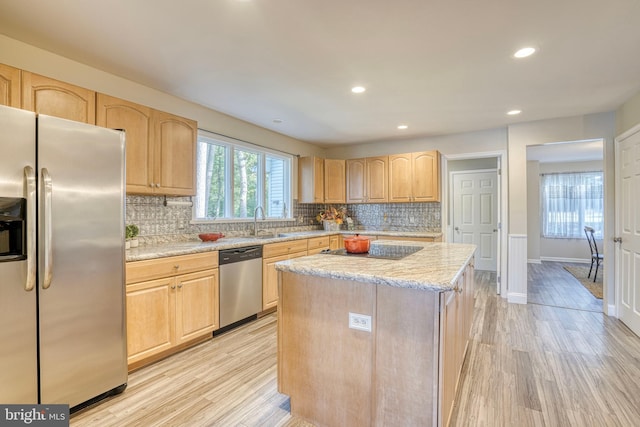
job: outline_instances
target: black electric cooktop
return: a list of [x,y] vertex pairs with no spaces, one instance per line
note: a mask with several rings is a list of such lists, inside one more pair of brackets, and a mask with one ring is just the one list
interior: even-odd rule
[[346,249],[328,250],[321,251],[322,253],[332,255],[340,255],[354,257],[363,257],[384,259],[397,260],[401,259],[416,252],[420,251],[424,247],[420,246],[390,245],[370,245],[369,253],[364,253],[356,254],[347,252]]

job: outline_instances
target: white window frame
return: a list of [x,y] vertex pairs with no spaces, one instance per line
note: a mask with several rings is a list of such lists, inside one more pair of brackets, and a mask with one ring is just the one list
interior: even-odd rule
[[226,147],[225,160],[225,217],[213,218],[197,217],[197,204],[200,197],[199,191],[201,187],[200,182],[201,177],[198,170],[200,162],[200,158],[196,158],[196,173],[197,177],[196,188],[196,200],[193,205],[192,214],[192,223],[253,222],[253,213],[246,218],[233,217],[234,177],[234,150],[239,149],[259,155],[258,168],[258,179],[256,190],[258,197],[258,205],[264,207],[265,215],[269,212],[265,209],[266,197],[265,183],[266,179],[266,155],[285,160],[284,182],[285,190],[286,216],[267,216],[266,219],[270,221],[294,221],[292,210],[292,185],[293,155],[287,154],[252,144],[236,140],[202,130],[198,130],[197,144],[200,144],[201,140],[208,140],[210,143]]

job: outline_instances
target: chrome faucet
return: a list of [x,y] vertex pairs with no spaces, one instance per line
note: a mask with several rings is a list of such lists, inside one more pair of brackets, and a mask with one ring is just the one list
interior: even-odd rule
[[261,219],[264,220],[266,219],[264,212],[264,210],[262,206],[259,205],[255,208],[254,213],[254,229],[253,234],[254,236],[258,236],[257,223],[257,215],[259,209],[261,212]]

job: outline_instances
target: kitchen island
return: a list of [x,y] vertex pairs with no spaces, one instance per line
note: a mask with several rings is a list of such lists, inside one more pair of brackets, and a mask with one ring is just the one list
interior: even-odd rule
[[400,259],[357,255],[347,256],[320,254],[276,263],[279,276],[278,330],[278,387],[280,392],[291,397],[291,413],[320,426],[447,425],[450,416],[469,335],[473,310],[473,270],[475,245],[385,241],[372,243],[370,253],[382,255],[411,247],[419,250]]

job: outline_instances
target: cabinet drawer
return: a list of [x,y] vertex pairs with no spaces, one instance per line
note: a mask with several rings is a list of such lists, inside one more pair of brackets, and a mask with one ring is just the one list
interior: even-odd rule
[[129,262],[126,265],[126,282],[127,284],[159,278],[209,269],[218,268],[218,251],[212,251],[203,253],[168,257],[148,260]]
[[330,244],[330,236],[322,236],[324,237],[310,238],[308,241],[308,250],[313,250],[318,249],[320,248],[325,249],[329,248]]
[[268,244],[263,246],[263,258],[268,258],[276,256],[285,255],[297,252],[306,251],[307,249],[307,239],[301,239],[299,240],[287,241],[285,242]]

